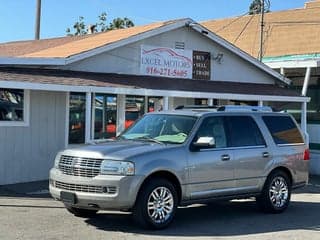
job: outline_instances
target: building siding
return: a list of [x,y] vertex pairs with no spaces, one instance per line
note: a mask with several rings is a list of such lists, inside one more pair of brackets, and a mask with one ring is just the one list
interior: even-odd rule
[[41,91],[30,91],[30,125],[26,127],[0,127],[0,185],[34,181],[48,179],[49,169],[53,166],[54,157],[58,151],[64,148],[65,136],[66,93]]
[[275,83],[275,79],[270,76],[243,59],[198,33],[192,30],[185,28],[182,28],[175,30],[144,39],[135,43],[120,47],[84,60],[70,64],[63,69],[72,70],[94,72],[117,73],[140,75],[140,57],[141,45],[147,45],[174,48],[175,46],[175,42],[185,42],[185,50],[194,50],[210,52],[212,57],[217,55],[219,53],[223,53],[223,58],[221,64],[211,59],[211,80],[220,81],[247,82],[273,84]]

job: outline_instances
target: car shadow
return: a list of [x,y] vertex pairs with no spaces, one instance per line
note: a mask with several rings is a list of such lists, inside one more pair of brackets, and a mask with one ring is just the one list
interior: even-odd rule
[[106,231],[118,231],[157,236],[187,236],[191,237],[196,236],[229,236],[255,234],[295,230],[300,229],[318,231],[320,232],[320,220],[319,216],[320,208],[320,195],[316,193],[318,202],[306,202],[292,201],[287,211],[281,214],[267,214],[260,212],[254,201],[250,200],[244,201],[244,200],[225,202],[219,202],[206,205],[195,205],[188,207],[178,209],[175,220],[167,229],[154,231],[143,230],[133,222],[132,214],[110,213],[100,212],[95,218],[85,219],[86,223],[96,227],[98,229]]

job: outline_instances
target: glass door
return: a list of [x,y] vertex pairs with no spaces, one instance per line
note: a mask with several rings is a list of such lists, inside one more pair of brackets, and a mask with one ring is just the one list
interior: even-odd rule
[[69,130],[68,143],[71,144],[80,144],[85,142],[85,114],[86,98],[84,93],[80,93],[72,92],[70,93],[69,106]]
[[105,94],[96,94],[94,98],[94,139],[102,139],[111,138],[116,136],[116,127],[117,105],[117,98],[115,95]]

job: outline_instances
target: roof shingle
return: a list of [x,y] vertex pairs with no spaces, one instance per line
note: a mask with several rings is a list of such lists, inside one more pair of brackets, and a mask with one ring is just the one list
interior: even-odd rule
[[168,21],[164,22],[158,22],[142,26],[137,26],[129,28],[115,30],[99,33],[81,36],[56,38],[50,39],[13,42],[0,44],[0,57],[13,57],[58,58],[65,58],[91,50],[97,48],[107,45],[111,43],[131,37],[145,32],[150,31],[175,22],[176,21]]
[[[320,53],[320,1],[306,3],[306,7],[301,9],[295,9],[283,11],[266,13],[265,17],[264,40],[263,57],[271,57],[289,55],[294,55]],[[211,20],[203,22],[202,25],[234,44],[252,56],[257,57],[259,52],[260,24],[260,14],[256,15],[248,15],[240,17],[216,20]]]

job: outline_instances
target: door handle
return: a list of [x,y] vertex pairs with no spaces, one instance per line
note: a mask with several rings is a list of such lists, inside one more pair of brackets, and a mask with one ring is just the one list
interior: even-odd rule
[[221,156],[221,160],[223,161],[227,161],[230,160],[230,156],[227,154],[225,154]]
[[262,154],[264,158],[265,158],[269,157],[269,153],[267,152],[263,152],[263,154]]

